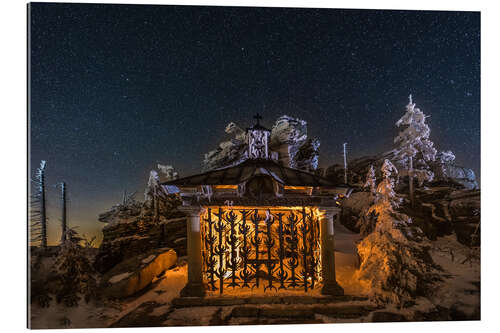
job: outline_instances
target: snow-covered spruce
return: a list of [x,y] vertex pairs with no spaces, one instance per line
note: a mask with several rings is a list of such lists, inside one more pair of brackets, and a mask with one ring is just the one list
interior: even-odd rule
[[366,176],[366,180],[364,186],[370,189],[370,193],[375,197],[376,193],[376,181],[375,170],[373,166],[373,164],[371,164]]
[[395,151],[396,157],[405,167],[408,173],[409,181],[410,201],[414,203],[413,179],[416,175],[420,186],[426,181],[432,181],[434,174],[430,169],[429,162],[435,160],[437,151],[434,147],[434,143],[429,139],[430,133],[430,128],[425,122],[427,116],[420,109],[415,107],[416,104],[412,102],[412,95],[410,95],[408,104],[406,107],[406,112],[401,119],[396,122],[396,126],[404,129],[395,137],[394,141],[398,146]]
[[438,268],[428,253],[423,241],[422,232],[418,227],[412,226],[411,218],[396,211],[399,201],[394,189],[394,182],[393,175],[397,174],[397,170],[389,160],[385,160],[381,170],[384,178],[377,187],[377,198],[367,211],[365,219],[359,219],[366,223],[360,226],[362,236],[368,235],[356,246],[361,260],[360,269],[356,272],[356,276],[376,300],[386,303],[394,303],[401,306],[419,296],[427,295],[431,290],[432,283],[440,278],[437,273]]

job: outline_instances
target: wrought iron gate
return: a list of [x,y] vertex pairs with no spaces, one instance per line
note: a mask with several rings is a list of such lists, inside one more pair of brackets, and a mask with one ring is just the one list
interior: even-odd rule
[[260,288],[265,291],[294,288],[302,288],[305,292],[318,286],[321,279],[321,268],[319,217],[317,209],[312,207],[288,208],[208,207],[201,220],[203,271],[204,281],[212,291],[218,290],[222,294],[226,288]]

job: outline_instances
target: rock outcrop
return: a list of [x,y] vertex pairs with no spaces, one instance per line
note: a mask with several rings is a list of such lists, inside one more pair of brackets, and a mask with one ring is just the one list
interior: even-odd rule
[[128,204],[116,205],[109,211],[100,215],[99,220],[107,224],[102,228],[103,240],[100,246],[94,262],[95,269],[101,273],[106,272],[125,259],[159,248],[167,247],[176,251],[177,255],[182,256],[186,254],[186,219],[183,213],[175,209],[180,203],[179,197],[175,195],[170,195],[165,199],[160,200],[159,209],[160,213],[158,219],[154,218],[150,203],[133,202]]
[[[438,237],[454,234],[459,242],[468,246],[478,246],[480,242],[480,190],[459,189],[448,186],[417,188],[415,195],[416,203],[414,209],[407,203],[401,206],[398,210],[412,217],[413,224],[419,227],[430,240],[434,240]],[[354,232],[360,232],[360,219],[366,219],[365,213],[373,201],[368,191],[362,191],[353,193],[342,201],[342,209],[340,221],[345,227]]]
[[[270,150],[278,153],[278,158],[279,162],[286,166],[311,171],[318,169],[319,150],[320,142],[317,138],[308,138],[307,131],[307,121],[285,115],[279,117],[272,127],[269,145]],[[245,154],[247,150],[247,146],[246,133],[234,123],[229,123],[226,128],[225,132],[234,136],[228,140],[222,141],[216,149],[205,154],[203,162],[203,170],[206,171],[237,164],[245,159]]]
[[416,192],[416,205],[414,209],[407,208],[409,213],[414,217],[415,222],[419,224],[429,239],[454,233],[460,243],[470,246],[478,246],[480,242],[480,190],[456,189],[449,187],[432,187],[425,189],[418,189]]
[[[436,161],[429,164],[429,171],[434,172],[434,178],[432,183],[439,184],[445,184],[459,188],[472,189],[478,189],[479,187],[474,170],[456,165],[453,160],[448,160],[437,158]],[[401,178],[405,176],[405,170],[401,162],[396,159],[394,151],[390,151],[384,153],[372,156],[367,156],[353,159],[348,162],[348,183],[352,185],[360,185],[364,183],[366,174],[371,165],[375,167],[377,179],[381,177],[380,172],[380,167],[385,159],[389,159],[399,169]],[[343,183],[344,171],[343,166],[335,164],[326,168],[325,177],[333,181],[339,182]],[[402,191],[401,186],[406,183],[400,181],[400,186],[397,190]],[[438,152],[438,157],[441,155]]]
[[177,256],[174,250],[167,248],[161,248],[148,251],[129,258],[120,263],[103,275],[100,286],[100,294],[110,298],[122,298],[130,296],[142,290],[153,282],[155,278],[168,269],[174,266],[177,260]]

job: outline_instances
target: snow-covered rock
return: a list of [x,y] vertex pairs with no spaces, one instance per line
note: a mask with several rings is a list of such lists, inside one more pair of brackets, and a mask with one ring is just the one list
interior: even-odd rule
[[271,132],[271,146],[283,144],[300,144],[304,143],[307,138],[307,122],[298,118],[294,118],[286,115],[282,115],[284,116],[279,117],[273,126]]
[[94,262],[95,269],[102,274],[125,259],[148,251],[152,249],[166,247],[172,248],[181,256],[186,254],[186,220],[183,213],[175,208],[181,204],[178,195],[166,195],[158,196],[158,218],[154,218],[154,207],[147,201],[143,203],[135,201],[114,206],[107,212],[100,214],[99,221],[106,223],[102,230],[103,239]]
[[[277,119],[271,130],[271,134],[269,146],[270,150],[278,153],[278,160],[285,166],[311,171],[318,169],[319,150],[320,142],[318,139],[308,139],[307,128],[307,121],[285,115]],[[203,170],[206,171],[237,164],[246,159],[247,146],[246,134],[239,126],[232,122],[226,126],[225,132],[234,137],[220,142],[217,148],[205,154],[203,162]]]
[[360,232],[360,227],[357,221],[364,216],[370,206],[373,202],[373,198],[370,192],[354,192],[349,197],[344,199],[342,203],[342,209],[340,218],[340,222],[348,229],[357,233]]
[[307,139],[305,143],[300,146],[298,151],[294,158],[294,166],[295,168],[312,172],[318,168],[319,164],[319,151],[320,143],[319,139],[316,138],[312,139]]
[[100,290],[102,295],[113,298],[122,298],[130,296],[147,287],[158,275],[174,266],[177,260],[177,256],[174,250],[167,248],[160,248],[129,258],[114,267],[101,278]]
[[[454,159],[441,158],[442,154],[447,152],[438,153],[435,161],[430,162],[426,162],[429,171],[435,174],[431,183],[437,183],[451,185],[461,188],[470,189],[478,189],[479,187],[474,171],[471,169],[456,165]],[[366,175],[371,165],[373,165],[376,171],[376,178],[381,179],[380,168],[385,159],[389,159],[399,170],[401,180],[408,176],[407,175],[404,162],[397,157],[394,150],[375,155],[356,158],[348,161],[348,180],[349,184],[362,186],[366,179]],[[339,182],[343,182],[344,172],[343,165],[335,164],[328,167],[325,173],[325,177],[333,181]],[[402,181],[397,185],[400,192],[402,187],[407,185],[407,181]],[[420,165],[418,159],[413,162],[425,171],[424,166]]]

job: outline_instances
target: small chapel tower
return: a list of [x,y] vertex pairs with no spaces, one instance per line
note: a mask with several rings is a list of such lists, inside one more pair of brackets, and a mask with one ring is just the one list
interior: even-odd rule
[[253,159],[269,159],[269,151],[268,144],[271,131],[259,124],[262,117],[258,112],[253,118],[258,122],[251,128],[247,128],[248,146],[248,158]]

